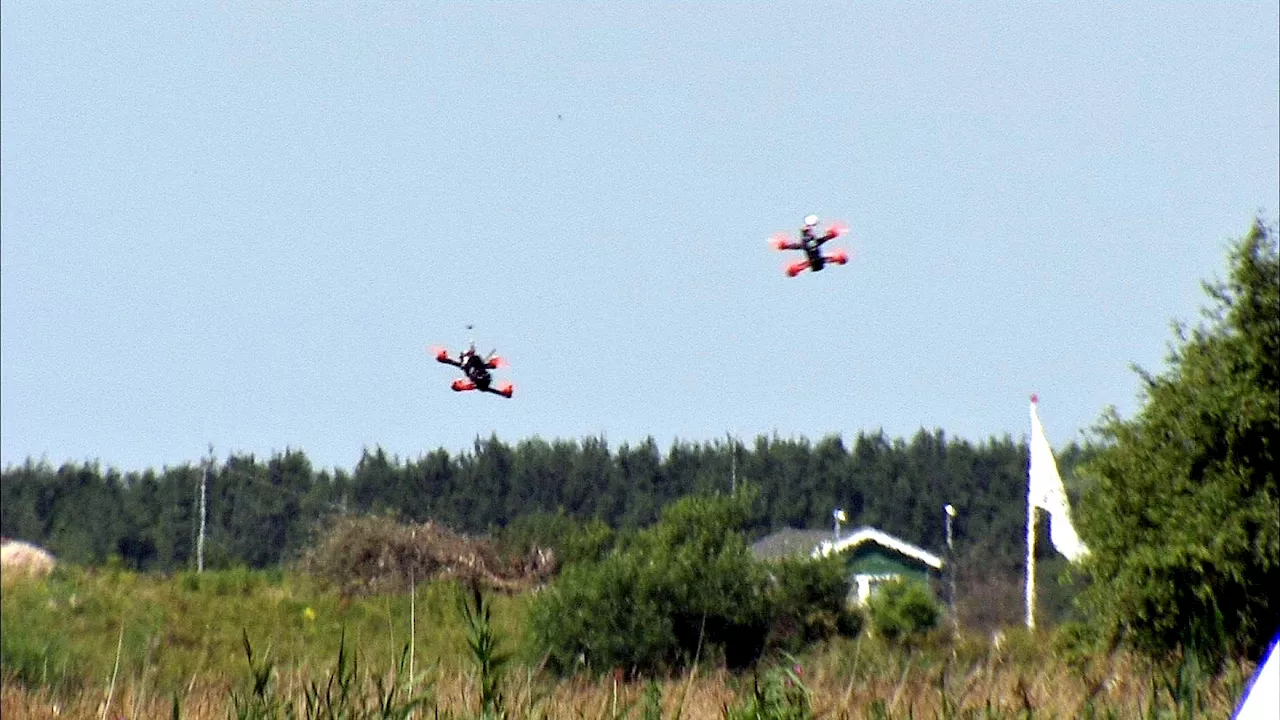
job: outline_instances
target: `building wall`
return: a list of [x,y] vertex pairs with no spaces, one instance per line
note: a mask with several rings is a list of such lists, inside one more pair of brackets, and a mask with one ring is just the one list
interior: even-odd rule
[[878,546],[861,546],[846,559],[846,568],[850,574],[895,574],[926,582],[929,577],[929,566]]
[[856,605],[863,605],[878,583],[901,577],[930,584],[937,573],[928,566],[914,559],[875,545],[868,544],[860,547],[850,554],[846,561],[847,574],[850,579],[849,601]]

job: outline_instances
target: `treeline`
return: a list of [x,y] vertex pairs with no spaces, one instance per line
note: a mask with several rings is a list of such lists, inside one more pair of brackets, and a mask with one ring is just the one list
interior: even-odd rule
[[[1024,540],[1027,446],[1007,437],[976,444],[921,430],[910,442],[860,432],[850,445],[836,435],[817,441],[758,436],[753,444],[677,442],[664,454],[652,439],[611,449],[603,439],[520,441],[513,446],[493,437],[476,441],[472,450],[453,455],[442,449],[408,461],[388,456],[382,449],[366,450],[353,470],[315,471],[303,451],[288,450],[265,460],[236,454],[208,468],[206,499],[205,566],[275,566],[298,557],[327,518],[340,513],[389,513],[411,521],[432,520],[466,533],[497,533],[514,523],[526,526],[552,514],[582,521],[596,519],[622,531],[651,526],[666,503],[691,494],[729,493],[732,485],[750,485],[759,496],[747,529],[753,538],[784,527],[831,528],[833,508],[844,508],[850,528],[868,524],[940,553],[945,543],[942,507],[949,502],[961,510],[954,527],[958,554],[995,567],[1014,567],[1021,559]],[[202,466],[194,465],[126,473],[92,463],[55,466],[31,460],[5,469],[0,484],[0,534],[39,544],[72,563],[101,564],[117,557],[129,568],[166,571],[195,566]],[[1058,459],[1065,477],[1087,451],[1073,444]]]

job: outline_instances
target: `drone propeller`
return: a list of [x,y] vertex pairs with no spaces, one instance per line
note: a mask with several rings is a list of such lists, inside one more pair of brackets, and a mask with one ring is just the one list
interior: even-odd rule
[[791,243],[791,238],[785,233],[779,232],[771,235],[769,239],[772,247],[778,250],[786,250]]
[[836,221],[828,228],[827,233],[835,237],[843,236],[849,232],[849,228],[848,224],[842,221]]
[[442,346],[434,345],[427,349],[429,353],[438,360],[449,357],[448,350]]

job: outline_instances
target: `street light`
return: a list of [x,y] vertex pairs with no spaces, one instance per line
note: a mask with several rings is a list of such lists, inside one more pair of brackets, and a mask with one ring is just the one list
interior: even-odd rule
[[956,514],[956,508],[949,503],[944,506],[945,518],[945,531],[947,550],[947,560],[949,581],[948,602],[954,626],[957,632],[959,628],[955,605],[955,576],[952,521]]

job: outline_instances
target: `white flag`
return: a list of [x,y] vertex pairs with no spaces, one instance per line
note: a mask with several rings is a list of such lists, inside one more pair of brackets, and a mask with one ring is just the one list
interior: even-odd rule
[[1033,398],[1030,407],[1032,430],[1030,449],[1028,502],[1030,506],[1045,509],[1050,515],[1050,539],[1055,548],[1073,563],[1088,554],[1088,550],[1080,539],[1070,520],[1070,511],[1064,485],[1057,468],[1053,454],[1037,412],[1036,402]]
[[1271,720],[1280,716],[1280,635],[1279,633],[1257,669],[1249,687],[1246,691],[1235,715],[1235,720]]

